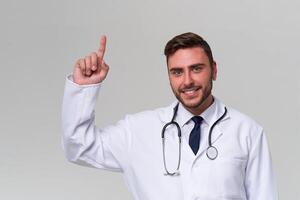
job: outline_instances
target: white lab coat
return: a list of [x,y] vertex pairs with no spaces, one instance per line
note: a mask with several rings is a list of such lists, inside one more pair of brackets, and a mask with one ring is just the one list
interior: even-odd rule
[[[226,117],[214,128],[212,139],[214,146],[218,149],[219,155],[216,160],[209,160],[206,156],[204,147],[200,148],[196,157],[192,152],[187,142],[183,137],[182,146],[182,156],[180,170],[181,175],[176,177],[164,176],[161,134],[162,127],[171,120],[176,102],[167,107],[127,116],[115,125],[100,129],[95,126],[95,114],[94,109],[101,84],[80,86],[67,79],[65,89],[62,114],[63,144],[66,157],[71,162],[96,168],[122,172],[129,189],[136,200],[190,200],[194,199],[203,200],[278,200],[277,193],[269,150],[264,131],[255,121],[233,109],[227,107],[228,111]],[[168,129],[169,136],[166,144],[168,169],[176,168],[178,156],[178,140],[176,130]],[[224,105],[216,98],[218,113],[215,120],[224,113]],[[105,117],[105,113],[100,113],[99,117]]]

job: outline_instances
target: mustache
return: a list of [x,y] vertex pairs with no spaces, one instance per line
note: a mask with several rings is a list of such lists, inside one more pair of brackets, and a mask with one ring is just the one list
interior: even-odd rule
[[197,90],[201,88],[201,86],[196,86],[192,85],[194,86],[183,87],[185,88],[180,89],[180,92],[184,92],[188,91]]

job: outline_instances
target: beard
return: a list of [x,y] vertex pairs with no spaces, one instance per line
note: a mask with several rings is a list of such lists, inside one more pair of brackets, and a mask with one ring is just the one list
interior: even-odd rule
[[[172,86],[172,90],[174,94],[177,99],[185,108],[189,110],[193,110],[201,107],[211,95],[211,91],[213,86],[213,82],[212,77],[211,77],[207,86],[207,87],[200,86],[196,86],[193,84],[181,89],[175,90]],[[181,93],[184,93],[182,92],[190,89],[195,87],[199,87],[197,90],[197,92],[201,92],[203,94],[198,94],[200,95],[196,97],[197,99],[197,100],[193,102],[189,102],[181,97]]]

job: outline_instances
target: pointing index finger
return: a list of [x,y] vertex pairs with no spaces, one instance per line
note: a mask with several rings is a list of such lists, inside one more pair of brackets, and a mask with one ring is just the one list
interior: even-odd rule
[[98,52],[98,56],[100,62],[101,60],[100,64],[102,61],[105,53],[106,45],[106,36],[104,35],[103,34],[100,40],[100,46]]

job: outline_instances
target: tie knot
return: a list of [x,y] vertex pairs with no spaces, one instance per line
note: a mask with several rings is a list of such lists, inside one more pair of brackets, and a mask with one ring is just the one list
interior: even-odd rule
[[203,119],[201,116],[195,116],[191,118],[194,122],[196,124],[201,124],[201,123]]

